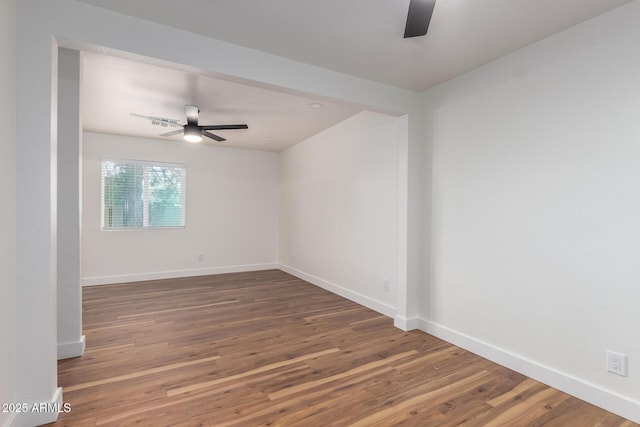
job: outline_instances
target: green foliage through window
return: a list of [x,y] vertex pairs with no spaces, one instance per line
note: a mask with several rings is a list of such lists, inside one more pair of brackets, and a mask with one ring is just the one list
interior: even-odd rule
[[185,203],[186,169],[185,165],[143,162],[120,160],[102,160],[102,229],[125,228],[161,227],[177,227],[184,226],[185,218]]

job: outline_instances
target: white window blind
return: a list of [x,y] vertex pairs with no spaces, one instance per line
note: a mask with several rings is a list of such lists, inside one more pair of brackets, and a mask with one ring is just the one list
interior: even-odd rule
[[186,166],[178,164],[147,162],[124,160],[102,160],[102,183],[101,224],[104,229],[159,227],[181,227],[185,225],[185,210]]

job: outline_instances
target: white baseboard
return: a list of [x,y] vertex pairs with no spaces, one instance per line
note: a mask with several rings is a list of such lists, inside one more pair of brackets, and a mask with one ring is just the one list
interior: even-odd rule
[[57,359],[60,360],[69,358],[82,356],[84,353],[86,345],[86,338],[83,334],[78,341],[73,342],[59,343],[57,347]]
[[380,313],[392,318],[395,316],[396,308],[389,305],[348,289],[344,287],[288,266],[280,264],[278,268],[290,274],[315,285],[336,294],[355,302]]
[[585,401],[640,424],[640,402],[628,398],[577,378],[565,373],[523,357],[449,328],[424,319],[419,319],[419,329],[423,331],[501,365],[576,397]]
[[276,269],[280,268],[278,263],[265,263],[263,264],[237,265],[183,270],[164,271],[158,272],[137,273],[121,275],[86,277],[82,279],[82,286],[90,286],[133,282],[166,279],[189,277],[218,274],[242,272]]
[[402,316],[396,315],[394,318],[394,326],[404,331],[408,331],[413,330],[420,329],[420,324],[421,318],[407,318]]
[[35,402],[29,403],[30,407],[29,411],[19,413],[17,417],[13,420],[13,424],[7,424],[12,427],[26,427],[37,426],[50,423],[56,421],[59,415],[59,411],[63,409],[63,405],[62,388],[58,387],[54,392],[52,398],[46,402]]

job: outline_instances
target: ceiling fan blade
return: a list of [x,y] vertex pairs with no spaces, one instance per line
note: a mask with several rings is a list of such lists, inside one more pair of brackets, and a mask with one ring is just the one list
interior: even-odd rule
[[245,124],[233,124],[231,125],[205,125],[200,127],[204,130],[223,130],[242,129],[248,129],[248,126]]
[[404,36],[404,38],[423,36],[427,34],[428,29],[435,5],[435,0],[410,0]]
[[221,142],[226,141],[226,139],[217,135],[207,131],[208,130],[203,130],[202,134],[216,141]]
[[183,133],[183,129],[178,129],[180,130],[177,130],[169,132],[159,135],[160,136],[168,137],[171,136],[177,135]]
[[174,127],[183,126],[179,122],[179,120],[160,117],[152,116],[146,116],[135,113],[129,113],[131,117],[141,118],[146,120],[150,120],[154,125],[159,125],[165,127]]
[[149,120],[153,120],[153,117],[149,116],[146,116],[135,113],[130,113],[129,112],[130,116],[140,118]]
[[186,114],[187,120],[188,125],[197,125],[198,123],[198,118],[199,110],[197,106],[193,105],[185,105]]

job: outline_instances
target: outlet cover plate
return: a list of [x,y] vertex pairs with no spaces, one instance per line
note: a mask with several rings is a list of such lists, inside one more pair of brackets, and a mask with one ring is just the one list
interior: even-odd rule
[[627,355],[611,351],[607,351],[607,370],[612,373],[623,376],[627,377]]

